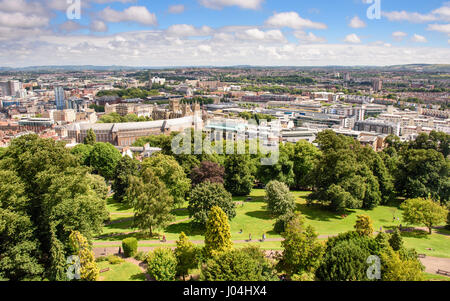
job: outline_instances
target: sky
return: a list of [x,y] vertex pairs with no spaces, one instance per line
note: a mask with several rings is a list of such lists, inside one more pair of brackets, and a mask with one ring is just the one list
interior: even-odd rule
[[17,67],[51,65],[111,65],[157,67],[186,66],[227,66],[244,65],[267,66],[315,66],[336,65],[349,66],[364,65],[379,66],[420,63],[439,64],[450,64],[450,2],[437,0],[209,0],[0,0],[0,67]]

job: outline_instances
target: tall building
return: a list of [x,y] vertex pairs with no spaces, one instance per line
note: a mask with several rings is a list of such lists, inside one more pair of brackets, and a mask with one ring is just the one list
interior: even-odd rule
[[373,82],[373,89],[376,93],[377,92],[382,90],[382,80],[380,79],[375,79]]
[[344,76],[344,81],[348,82],[349,80],[350,82],[351,78],[350,73],[345,73]]
[[14,96],[14,98],[17,94],[22,88],[22,86],[20,82],[16,80],[12,80],[8,81],[4,81],[0,82],[0,88],[1,96]]
[[61,87],[55,87],[55,98],[57,110],[62,110],[66,109],[65,97],[64,93],[64,89]]

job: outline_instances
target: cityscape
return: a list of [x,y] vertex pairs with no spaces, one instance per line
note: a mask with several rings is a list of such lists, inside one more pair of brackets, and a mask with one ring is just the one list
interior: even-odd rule
[[[247,296],[274,297],[270,283],[355,281],[372,282],[445,282],[450,280],[450,59],[449,2],[431,1],[344,1],[340,6],[330,1],[307,2],[260,0],[197,0],[154,4],[150,1],[4,1],[0,1],[0,145],[0,281],[118,282],[142,281],[185,284],[180,291],[169,292],[179,297],[204,296],[215,299]],[[224,290],[201,286],[202,282],[242,283],[240,288],[229,286]],[[261,286],[245,287],[247,281],[260,282]]]

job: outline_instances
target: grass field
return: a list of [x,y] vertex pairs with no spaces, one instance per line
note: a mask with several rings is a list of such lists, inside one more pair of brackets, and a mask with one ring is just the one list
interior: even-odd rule
[[140,268],[136,265],[129,262],[124,262],[119,264],[113,265],[106,261],[102,262],[98,262],[97,265],[100,270],[107,268],[111,269],[106,272],[100,274],[100,280],[103,281],[145,281],[146,279],[144,274]]
[[[306,198],[310,192],[292,192],[296,200],[297,210],[305,216],[306,223],[314,227],[320,239],[325,240],[328,235],[333,235],[352,230],[358,215],[367,214],[372,218],[375,231],[393,229],[400,225],[407,226],[419,226],[417,225],[408,225],[402,221],[402,216],[398,201],[386,206],[379,206],[372,210],[366,210],[356,209],[347,211],[347,217],[343,218],[338,214],[328,211],[319,204],[306,205]],[[248,239],[252,233],[252,240],[265,249],[272,249],[277,250],[281,249],[281,241],[267,241],[263,243],[257,242],[265,232],[268,239],[278,239],[282,237],[273,231],[275,220],[267,210],[264,200],[265,191],[261,189],[254,189],[250,195],[252,202],[242,202],[248,197],[236,197],[232,199],[240,204],[236,208],[237,216],[230,222],[232,241],[243,241]],[[107,206],[111,213],[111,224],[104,226],[102,235],[118,234],[110,237],[98,237],[97,243],[113,241],[120,241],[127,237],[133,236],[141,240],[157,240],[159,236],[150,237],[137,233],[124,235],[137,230],[132,228],[132,209],[108,199]],[[439,234],[435,231],[431,236],[420,232],[406,232],[402,233],[406,247],[416,249],[418,253],[439,257],[450,257],[450,231],[439,230]],[[204,240],[203,231],[194,228],[189,220],[186,202],[183,209],[177,209],[173,211],[176,223],[167,227],[164,231],[160,231],[160,236],[165,235],[167,240],[176,241],[183,230],[191,240],[200,241]],[[139,244],[143,247],[152,247],[160,245]],[[235,243],[236,248],[249,243]],[[167,247],[172,245],[163,244]],[[122,222],[114,222],[120,220]]]

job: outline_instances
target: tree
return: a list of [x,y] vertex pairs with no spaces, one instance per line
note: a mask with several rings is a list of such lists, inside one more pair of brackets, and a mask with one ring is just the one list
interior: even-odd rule
[[191,181],[193,186],[205,182],[217,183],[224,184],[224,177],[225,171],[224,167],[216,163],[208,161],[202,161],[200,166],[193,168],[190,175]]
[[449,159],[445,159],[442,154],[433,149],[423,150],[425,149],[413,149],[402,152],[398,167],[398,171],[395,182],[396,188],[400,194],[409,198],[415,198],[419,197],[426,198],[430,196],[434,199],[440,200],[443,205],[450,200],[450,180],[448,176],[450,163]]
[[96,141],[96,136],[95,132],[91,129],[89,129],[85,138],[84,139],[83,143],[87,145],[95,145]]
[[118,162],[122,157],[120,153],[114,146],[109,143],[104,143],[100,142],[95,144],[90,154],[89,161],[90,165],[94,170],[96,172],[107,180],[111,180],[114,176],[114,172]]
[[231,250],[232,246],[230,227],[227,216],[223,210],[217,206],[213,206],[209,215],[208,220],[206,224],[205,243],[205,251],[208,256],[213,256],[218,254],[224,252]]
[[271,264],[265,257],[264,251],[260,250],[259,247],[253,247],[246,247],[242,249],[229,250],[229,251],[221,253],[209,259],[202,266],[200,278],[203,281],[274,281],[278,280]]
[[80,263],[80,279],[88,281],[97,281],[99,276],[99,270],[96,263],[94,254],[91,249],[87,240],[80,232],[76,231],[72,231],[69,237],[69,242],[72,252],[72,254],[78,256]]
[[16,280],[36,280],[45,278],[51,280],[66,280],[66,257],[70,255],[68,246],[70,233],[78,230],[88,241],[96,234],[100,233],[108,214],[103,193],[106,189],[105,183],[97,177],[90,175],[87,167],[81,167],[76,157],[66,148],[64,143],[56,142],[51,139],[42,139],[35,135],[25,135],[13,140],[0,161],[0,171],[10,172],[0,177],[0,247],[1,251],[0,266],[0,277]]
[[138,161],[127,156],[123,156],[118,162],[114,172],[112,188],[114,192],[114,199],[118,201],[123,202],[126,196],[126,192],[130,184],[130,176],[137,176],[139,172],[138,169]]
[[402,249],[403,247],[403,240],[400,232],[399,229],[395,229],[388,241],[390,246],[394,251],[398,251]]
[[226,191],[222,184],[205,182],[194,187],[190,194],[188,209],[190,217],[193,217],[194,221],[203,227],[207,222],[209,213],[214,206],[220,207],[226,214],[229,220],[233,219],[236,215],[236,209],[230,193]]
[[174,218],[170,211],[173,209],[173,199],[166,188],[164,183],[157,177],[154,174],[151,169],[147,169],[142,172],[141,177],[132,176],[130,180],[130,186],[127,191],[127,198],[134,209],[134,219],[133,224],[135,228],[148,232],[151,237],[154,229],[166,228]]
[[149,158],[145,159],[142,165],[142,170],[151,169],[154,174],[164,183],[170,194],[173,198],[174,204],[179,206],[183,204],[185,200],[186,195],[190,188],[190,179],[186,175],[183,169],[173,157],[168,155],[159,153]]
[[316,234],[311,226],[304,227],[304,221],[302,215],[296,215],[288,224],[285,231],[281,236],[285,239],[282,242],[283,252],[276,268],[281,272],[284,271],[288,276],[299,275],[314,275],[316,269],[319,267],[324,250],[324,246],[318,240],[318,235]]
[[122,240],[122,246],[125,258],[126,257],[132,257],[136,255],[138,248],[138,240],[134,237],[129,237]]
[[433,233],[432,232],[432,227],[446,222],[448,211],[445,207],[442,206],[430,199],[416,198],[407,200],[400,206],[403,210],[403,220],[408,223],[413,224],[421,224],[426,226],[429,230],[429,234]]
[[78,159],[79,164],[82,165],[89,166],[89,160],[90,154],[93,148],[93,145],[87,144],[78,144],[73,148],[71,149],[71,153],[75,155]]
[[305,189],[311,187],[312,181],[312,177],[311,175],[315,167],[320,156],[320,152],[317,147],[310,143],[304,140],[301,140],[291,147],[294,149],[290,152],[290,159],[293,163],[294,179],[294,184],[297,189]]
[[183,280],[185,280],[185,275],[189,274],[189,270],[195,268],[198,264],[196,255],[197,250],[193,243],[189,241],[188,237],[186,236],[184,232],[180,232],[179,240],[176,243],[177,246],[174,252],[177,259],[177,274],[183,276]]
[[287,214],[294,211],[295,207],[295,203],[294,198],[290,192],[288,186],[282,182],[274,181],[270,181],[266,186],[265,190],[266,194],[265,199],[268,205],[268,209],[273,215],[278,216]]
[[368,160],[363,160],[361,155],[362,151],[359,142],[350,137],[338,135],[329,129],[318,134],[316,141],[321,149],[321,155],[319,158],[312,174],[314,181],[314,192],[307,198],[310,202],[317,200],[327,205],[333,210],[338,211],[347,208],[362,208],[371,209],[377,206],[382,200],[379,181],[371,169],[372,166]]
[[235,196],[245,196],[249,194],[254,184],[254,177],[252,174],[252,165],[250,157],[247,155],[228,155],[225,160],[225,189],[231,193]]
[[285,184],[289,187],[293,185],[295,181],[294,168],[294,163],[289,157],[289,152],[290,150],[288,146],[281,145],[279,149],[279,157],[276,163],[271,165],[260,165],[257,174],[258,178],[262,183],[266,184],[273,180],[276,180]]
[[147,270],[149,275],[157,281],[174,281],[175,279],[177,268],[177,259],[173,251],[169,248],[158,248],[151,252],[150,252],[147,258],[147,263],[148,267]]
[[402,258],[401,254],[399,252],[395,252],[392,248],[388,248],[381,253],[382,270],[381,268],[382,281],[424,281],[423,272],[423,267],[419,260],[415,259]]
[[369,265],[367,262],[368,257],[372,255],[379,255],[380,247],[375,239],[371,237],[362,235],[354,231],[350,232],[342,233],[335,237],[329,238],[326,244],[326,250],[322,261],[316,272],[316,277],[322,281],[368,281],[367,272]]
[[354,227],[356,231],[357,232],[362,235],[371,236],[373,233],[374,232],[371,218],[367,215],[359,215],[358,214],[356,223]]

